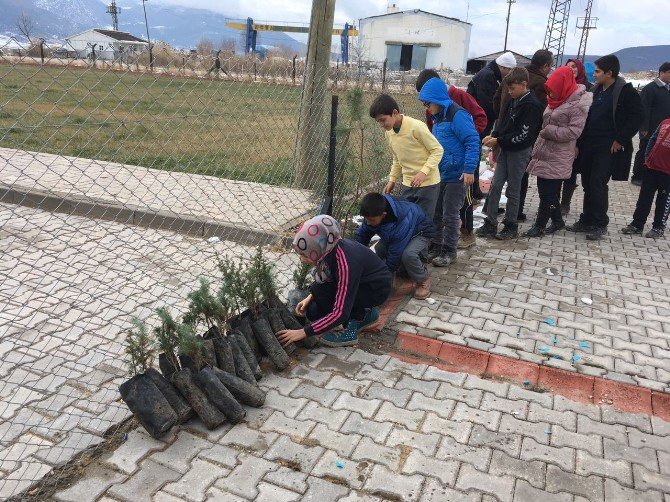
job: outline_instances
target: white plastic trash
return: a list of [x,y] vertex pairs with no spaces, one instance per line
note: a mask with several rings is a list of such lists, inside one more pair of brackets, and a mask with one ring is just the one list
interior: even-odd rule
[[589,298],[585,297],[582,297],[581,299],[582,303],[586,304],[587,305],[591,305],[593,302],[593,300]]
[[210,237],[207,241],[208,243],[213,244],[220,242],[220,238],[215,236],[214,237]]

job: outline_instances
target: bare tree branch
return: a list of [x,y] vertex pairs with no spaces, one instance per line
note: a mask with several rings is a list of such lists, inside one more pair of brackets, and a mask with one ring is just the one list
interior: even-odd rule
[[22,35],[27,38],[30,44],[32,45],[32,38],[36,27],[35,23],[30,16],[23,11],[16,24],[17,28]]

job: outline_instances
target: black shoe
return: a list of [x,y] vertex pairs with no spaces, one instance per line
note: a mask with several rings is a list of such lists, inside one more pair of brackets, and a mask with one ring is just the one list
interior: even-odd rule
[[586,235],[586,239],[591,241],[595,241],[599,240],[604,236],[607,234],[607,227],[596,227],[589,231]]
[[497,225],[494,225],[487,220],[485,220],[483,226],[479,228],[475,231],[475,236],[483,238],[495,238],[497,231]]
[[427,253],[426,258],[426,263],[431,263],[434,258],[438,256],[441,252],[441,246],[436,244],[431,244]]
[[590,232],[596,227],[594,227],[590,225],[586,225],[582,220],[577,220],[573,225],[569,225],[565,227],[567,231],[576,232]]
[[505,213],[505,208],[499,207],[498,210],[498,214],[502,214]]
[[643,230],[642,228],[638,228],[633,225],[634,224],[630,224],[620,230],[620,233],[627,235],[633,235],[642,234]]
[[524,213],[519,213],[518,218],[517,216],[517,221],[522,222],[527,220],[527,215]]
[[631,184],[632,184],[639,187],[640,186],[642,185],[642,180],[640,179],[631,179]]
[[545,229],[545,233],[548,234],[552,234],[556,232],[565,228],[566,228],[565,221],[561,220],[558,222],[552,221],[551,225]]
[[647,238],[654,238],[652,239],[662,238],[664,235],[664,229],[662,228],[653,228],[645,234],[646,239]]
[[545,229],[535,224],[534,225],[522,235],[525,237],[529,237],[531,238],[536,237],[540,237],[545,234]]
[[514,239],[518,237],[518,227],[515,225],[505,225],[502,231],[495,236],[497,240],[509,240]]

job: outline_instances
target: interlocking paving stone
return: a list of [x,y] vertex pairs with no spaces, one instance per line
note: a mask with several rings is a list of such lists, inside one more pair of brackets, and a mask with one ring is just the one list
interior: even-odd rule
[[419,499],[420,493],[424,478],[419,475],[399,475],[380,465],[376,465],[373,469],[368,479],[365,484],[365,488],[374,494],[377,494],[383,497],[399,497],[403,500],[414,501]]

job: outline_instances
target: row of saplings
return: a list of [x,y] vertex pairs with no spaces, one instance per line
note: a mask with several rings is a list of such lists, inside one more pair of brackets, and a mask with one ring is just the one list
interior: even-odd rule
[[[220,288],[214,292],[209,281],[201,277],[199,288],[188,295],[188,310],[181,322],[176,321],[165,306],[156,310],[160,323],[150,332],[145,322],[134,317],[135,328],[129,331],[126,341],[128,365],[133,376],[120,386],[120,394],[133,414],[152,437],[160,437],[177,424],[187,421],[195,413],[210,430],[227,420],[236,424],[247,414],[241,404],[259,408],[265,402],[265,394],[256,383],[263,376],[259,364],[266,355],[278,371],[284,370],[290,363],[289,354],[296,348],[292,343],[283,348],[275,336],[282,329],[298,329],[303,327],[287,308],[278,300],[273,266],[267,261],[259,247],[251,264],[246,265],[217,257],[221,278]],[[157,351],[160,373],[150,366]]]

